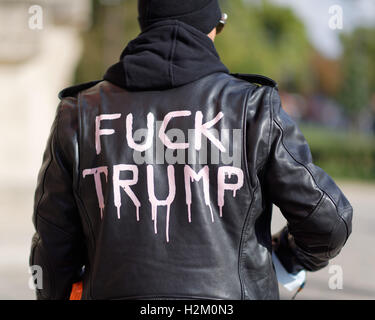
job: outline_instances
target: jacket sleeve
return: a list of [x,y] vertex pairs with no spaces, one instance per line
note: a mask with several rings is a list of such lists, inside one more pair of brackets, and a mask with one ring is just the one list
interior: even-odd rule
[[30,266],[39,266],[42,273],[42,282],[38,284],[36,291],[37,299],[68,299],[72,284],[77,281],[84,263],[84,245],[82,228],[73,191],[73,174],[75,163],[75,156],[77,147],[76,140],[77,125],[72,117],[74,106],[74,100],[65,100],[59,105],[55,119],[53,123],[44,156],[42,165],[38,177],[34,203],[33,221],[36,231],[33,237],[30,258]]
[[274,245],[274,250],[288,272],[295,273],[303,269],[310,271],[316,271],[326,266],[330,259],[338,255],[351,233],[352,207],[344,195],[331,178],[320,168],[314,165],[309,147],[304,137],[296,125],[282,108],[279,95],[274,88],[270,94],[272,103],[271,112],[270,152],[265,172],[265,181],[267,193],[271,201],[278,206],[288,223],[282,231],[273,237]]

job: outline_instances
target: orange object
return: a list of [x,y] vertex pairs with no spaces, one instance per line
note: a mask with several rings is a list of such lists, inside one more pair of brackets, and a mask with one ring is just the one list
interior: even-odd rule
[[82,281],[73,284],[71,293],[69,301],[70,300],[81,300],[83,288],[83,284]]

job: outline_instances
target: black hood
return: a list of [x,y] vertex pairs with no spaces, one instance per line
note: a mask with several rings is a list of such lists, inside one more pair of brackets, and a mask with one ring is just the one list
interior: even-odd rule
[[220,72],[228,73],[228,69],[223,65],[212,41],[208,36],[196,29],[182,22],[174,20],[166,20],[152,25],[143,32],[135,39],[130,42],[121,55],[119,62],[109,68],[103,78],[117,85],[130,91],[160,90],[169,89],[180,86],[194,81],[213,73]]

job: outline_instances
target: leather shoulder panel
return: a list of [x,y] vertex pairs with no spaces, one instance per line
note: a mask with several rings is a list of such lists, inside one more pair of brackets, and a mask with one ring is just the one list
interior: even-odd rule
[[61,91],[58,96],[61,100],[64,98],[68,97],[72,97],[76,96],[79,92],[90,88],[103,81],[104,80],[95,80],[97,81],[93,81],[77,85],[69,87],[66,88]]
[[231,75],[239,79],[252,83],[262,86],[270,86],[270,87],[278,89],[278,86],[276,81],[272,80],[272,79],[262,75],[252,74],[231,73]]

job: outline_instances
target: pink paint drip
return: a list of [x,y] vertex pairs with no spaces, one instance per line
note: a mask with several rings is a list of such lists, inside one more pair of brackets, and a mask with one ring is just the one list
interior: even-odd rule
[[[136,207],[136,216],[138,222],[140,218],[139,213],[141,204],[130,187],[138,182],[138,168],[134,165],[120,165],[114,166],[113,181],[115,206],[117,209],[117,218],[121,218],[121,190],[125,191]],[[154,172],[154,167],[150,164],[147,168],[147,182],[149,198],[152,209],[151,216],[154,223],[154,231],[157,235],[157,212],[158,206],[167,206],[166,219],[166,241],[169,242],[170,216],[171,205],[175,199],[176,191],[174,165],[168,165],[168,175],[169,193],[167,199],[163,200],[158,200],[155,195]],[[238,190],[243,186],[244,180],[244,175],[241,169],[233,167],[220,167],[218,173],[218,204],[220,211],[220,217],[223,217],[224,196],[225,190],[229,190],[233,192],[233,197],[236,197]],[[209,208],[211,216],[211,220],[214,224],[214,216],[212,207],[210,203],[209,188],[209,170],[208,166],[204,167],[198,174],[187,165],[185,167],[185,180],[186,202],[188,209],[188,219],[190,224],[192,220],[191,207],[192,202],[191,187],[191,183],[195,181],[203,180],[203,184],[205,203]],[[88,169],[83,171],[84,178],[88,175],[93,175],[100,209],[101,218],[103,218],[104,206],[104,200],[101,183],[100,176],[103,172],[107,182],[107,177],[108,171],[107,167],[99,167],[101,168]],[[123,171],[129,171],[133,172],[133,178],[129,180],[120,180],[120,173]],[[229,184],[225,183],[226,174],[230,179],[232,175],[237,176],[238,180],[236,184]]]
[[152,205],[152,219],[154,222],[154,231],[156,235],[157,233],[157,204],[156,206]]
[[212,208],[210,204],[208,206],[210,210],[212,223],[214,223],[214,217]]
[[167,211],[166,226],[166,241],[169,242],[169,226],[170,214],[170,210],[171,206],[169,205],[167,205]]
[[212,222],[214,222],[214,217],[211,205],[210,205],[209,182],[209,169],[208,165],[203,168],[197,173],[189,166],[185,164],[184,173],[185,188],[186,198],[186,203],[188,207],[188,220],[191,224],[191,206],[192,202],[191,185],[194,181],[198,181],[203,180],[203,191],[204,195],[205,203],[210,209],[211,217]]
[[186,205],[188,206],[188,220],[190,224],[191,222],[191,204]]
[[108,173],[108,168],[106,167],[98,167],[100,168],[89,169],[83,170],[83,178],[84,178],[88,175],[93,175],[94,177],[96,192],[100,211],[101,219],[103,219],[103,211],[105,207],[103,192],[100,175],[104,173],[106,181],[107,183],[108,181],[108,177],[107,179]]
[[[220,217],[222,217],[223,213],[222,214],[222,209],[224,205],[224,194],[225,190],[230,190],[233,192],[233,196],[236,197],[236,191],[240,189],[243,185],[244,181],[244,175],[242,169],[234,167],[230,167],[226,166],[227,167],[220,167],[218,171],[218,205],[220,209]],[[229,184],[225,183],[225,176],[228,175],[230,179],[232,175],[237,175],[238,179],[237,183],[233,184]]]
[[155,195],[154,190],[155,190],[154,185],[154,169],[152,165],[147,165],[147,185],[148,189],[149,199],[152,209],[152,219],[154,222],[154,231],[157,235],[157,210],[158,206],[167,206],[166,223],[166,241],[169,242],[169,233],[170,211],[170,207],[174,200],[176,194],[175,175],[174,165],[168,165],[168,176],[169,192],[168,196],[166,200],[158,200]]
[[[137,221],[139,221],[139,209],[141,205],[139,200],[131,189],[130,186],[137,184],[138,180],[138,167],[134,165],[127,165],[122,164],[114,166],[113,180],[114,196],[114,202],[117,209],[117,216],[119,220],[121,217],[120,211],[122,203],[121,194],[121,188],[127,194],[132,201],[136,208],[136,213]],[[123,171],[131,171],[133,174],[133,179],[127,180],[120,180],[120,173]]]

